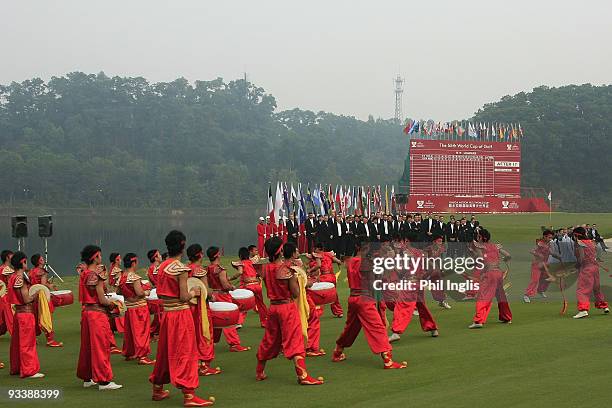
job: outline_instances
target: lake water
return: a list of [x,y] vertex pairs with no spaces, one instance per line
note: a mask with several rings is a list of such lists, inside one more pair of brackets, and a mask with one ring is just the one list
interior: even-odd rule
[[[106,215],[57,215],[53,216],[54,229],[52,237],[48,239],[49,262],[60,275],[74,274],[74,268],[80,259],[80,251],[86,244],[95,244],[102,247],[105,264],[111,252],[134,252],[140,257],[141,265],[148,264],[146,253],[149,249],[158,248],[161,252],[165,252],[164,237],[171,229],[178,229],[184,232],[188,239],[188,243],[199,243],[205,248],[211,245],[223,247],[226,255],[235,256],[239,247],[256,243],[256,223],[261,211],[253,209],[240,209],[236,210],[213,210],[199,215],[179,216],[128,216]],[[25,252],[29,255],[44,251],[44,240],[38,237],[38,228],[37,217],[39,213],[32,214],[27,212],[19,212],[28,216],[28,237],[25,241]],[[9,216],[0,217],[0,250],[17,247],[17,240],[11,237],[11,221]]]

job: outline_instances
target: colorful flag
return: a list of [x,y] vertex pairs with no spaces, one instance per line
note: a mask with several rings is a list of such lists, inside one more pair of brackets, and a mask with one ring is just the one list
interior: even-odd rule
[[385,214],[389,214],[389,200],[388,189],[387,185],[385,185]]
[[269,183],[268,197],[267,206],[267,214],[270,218],[272,224],[273,223],[275,222],[274,217],[274,208],[273,197],[271,187],[271,183]]
[[281,190],[281,183],[277,181],[277,186],[274,207],[274,221],[271,221],[277,224],[278,224],[280,220],[280,211],[282,210],[283,204],[283,194]]

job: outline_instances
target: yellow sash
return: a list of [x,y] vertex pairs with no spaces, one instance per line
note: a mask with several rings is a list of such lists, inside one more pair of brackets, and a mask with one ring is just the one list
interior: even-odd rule
[[39,323],[42,329],[47,333],[53,332],[53,327],[51,315],[47,298],[46,298],[45,294],[42,290],[37,292],[38,300],[38,305]]
[[307,339],[308,320],[310,311],[307,299],[306,290],[307,277],[306,273],[303,269],[296,267],[291,267],[296,273],[299,286],[299,297],[295,300],[297,305],[301,323],[303,336]]
[[202,290],[200,294],[199,305],[201,313],[201,328],[203,337],[206,339],[207,343],[210,343],[211,340],[210,335],[209,321],[208,319],[206,303],[206,294]]

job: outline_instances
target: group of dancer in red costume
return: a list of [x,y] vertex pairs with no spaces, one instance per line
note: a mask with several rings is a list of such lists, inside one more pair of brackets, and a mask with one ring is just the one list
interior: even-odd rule
[[[336,342],[330,361],[337,363],[347,360],[347,352],[362,330],[371,352],[380,355],[383,369],[404,369],[408,363],[393,360],[391,343],[399,340],[414,316],[418,314],[422,329],[436,338],[439,334],[437,325],[427,306],[424,290],[417,288],[390,293],[373,290],[372,258],[376,256],[395,257],[399,255],[422,257],[426,254],[442,254],[445,246],[439,237],[433,237],[429,247],[415,245],[417,237],[408,233],[400,240],[381,243],[356,242],[354,254],[341,259],[318,242],[303,259],[295,244],[274,236],[264,242],[266,261],[262,261],[255,246],[239,249],[237,261],[233,262],[235,273],[230,273],[221,264],[222,251],[217,247],[209,247],[206,251],[197,243],[187,246],[187,236],[173,229],[165,238],[167,252],[164,257],[157,248],[148,252],[148,283],[139,275],[140,263],[137,254],[110,254],[110,268],[104,267],[101,247],[90,245],[83,247],[79,266],[78,297],[81,307],[81,343],[76,376],[82,380],[84,389],[96,386],[100,390],[116,390],[123,386],[114,382],[110,355],[122,353],[126,360],[154,367],[149,377],[153,402],[167,399],[171,392],[164,387],[171,384],[182,391],[184,407],[214,405],[214,397],[203,398],[196,395],[200,376],[221,375],[221,368],[211,366],[215,356],[215,346],[223,334],[231,352],[246,352],[250,347],[242,345],[238,331],[247,315],[242,312],[238,327],[215,328],[211,317],[209,303],[213,301],[233,302],[229,292],[237,287],[253,291],[260,325],[265,330],[257,351],[253,377],[259,382],[267,379],[266,364],[281,354],[294,364],[298,385],[323,385],[324,378],[312,376],[307,369],[306,359],[327,355],[320,345],[321,318],[324,306],[317,305],[310,289],[316,282],[336,282],[333,264],[346,264],[349,293],[345,325]],[[36,347],[36,336],[41,331],[37,312],[37,297],[30,294],[30,286],[36,283],[53,288],[46,275],[43,259],[39,254],[31,257],[34,268],[28,270],[27,256],[22,252],[3,251],[0,275],[7,292],[0,300],[0,330],[11,334],[10,357],[10,374],[28,378],[42,378]],[[497,299],[500,322],[512,323],[512,316],[504,289],[504,272],[500,264],[510,259],[510,254],[499,244],[492,242],[489,231],[480,228],[471,250],[483,260],[481,268],[467,278],[478,282],[479,287],[475,294],[475,313],[469,328],[476,329],[484,327],[491,309],[493,298]],[[577,295],[579,315],[588,316],[591,295],[596,297],[595,306],[608,314],[608,306],[599,288],[599,267],[596,248],[579,227],[574,230],[578,271]],[[533,252],[532,279],[527,294],[541,283],[542,277],[550,278],[543,264],[548,255],[541,240]],[[405,272],[393,269],[382,278],[388,281],[442,279],[441,271],[420,268],[405,276]],[[110,288],[123,296],[126,311],[122,318],[108,312],[119,307],[108,295]],[[330,303],[333,315],[342,319],[345,313],[336,294]],[[48,347],[61,347],[62,343],[55,341],[53,331],[45,332]],[[114,341],[113,331],[123,332],[123,346],[120,350]],[[207,294],[198,286],[188,287],[188,278],[198,278]],[[157,301],[146,301],[153,286],[157,293]],[[205,311],[208,316],[208,332],[201,328]],[[157,342],[156,357],[151,356],[151,342]],[[392,322],[387,322],[386,309],[393,312]],[[549,232],[545,230],[542,240],[549,239]]]

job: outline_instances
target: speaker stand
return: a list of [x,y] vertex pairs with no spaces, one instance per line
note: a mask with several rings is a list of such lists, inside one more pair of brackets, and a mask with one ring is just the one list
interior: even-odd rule
[[49,263],[48,260],[48,240],[45,236],[44,241],[44,250],[46,265],[45,263],[45,268],[47,272],[51,272],[63,283],[64,281]]

